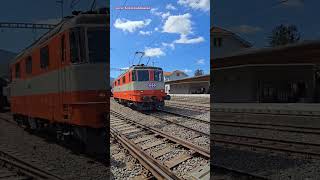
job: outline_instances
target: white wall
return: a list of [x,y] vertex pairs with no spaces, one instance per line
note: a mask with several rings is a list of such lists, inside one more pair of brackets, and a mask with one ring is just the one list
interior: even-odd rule
[[241,41],[230,35],[231,36],[223,36],[215,35],[216,38],[222,38],[222,46],[220,47],[214,47],[213,45],[213,41],[214,37],[212,35],[211,38],[211,58],[215,58],[223,56],[239,51],[244,50],[242,49],[246,48],[242,43]]
[[166,81],[170,81],[182,79],[187,77],[189,76],[182,73],[181,74],[180,72],[178,77],[177,74],[179,72],[174,72],[173,74],[169,76],[165,76],[164,80]]

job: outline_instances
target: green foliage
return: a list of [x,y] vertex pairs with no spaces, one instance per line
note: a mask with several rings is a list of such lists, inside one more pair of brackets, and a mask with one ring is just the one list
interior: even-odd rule
[[300,39],[300,34],[298,31],[297,27],[294,25],[285,25],[281,24],[273,29],[271,36],[269,38],[269,43],[271,47],[281,46],[298,42]]

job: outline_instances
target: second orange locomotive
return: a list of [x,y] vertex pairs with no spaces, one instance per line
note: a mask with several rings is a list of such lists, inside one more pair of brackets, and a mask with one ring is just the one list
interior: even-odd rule
[[121,75],[116,79],[114,81],[112,85],[113,89],[113,95],[115,100],[119,102],[127,105],[132,106],[139,110],[149,110],[160,109],[164,107],[164,100],[169,100],[170,96],[165,93],[165,87],[163,77],[163,71],[160,67],[145,66],[142,64],[140,65],[135,65],[129,68],[126,72]]

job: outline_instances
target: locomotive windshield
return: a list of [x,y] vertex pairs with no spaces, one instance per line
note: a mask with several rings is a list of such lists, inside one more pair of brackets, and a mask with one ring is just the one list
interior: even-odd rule
[[137,70],[138,81],[149,81],[149,70]]
[[88,40],[89,58],[90,62],[94,63],[99,62],[107,62],[107,32],[106,28],[88,28],[87,33]]
[[[131,80],[135,81],[135,77],[137,77],[137,81],[148,81],[152,79],[149,76],[150,70],[136,70],[132,71],[132,73],[133,79]],[[154,73],[153,75],[154,79],[152,80],[162,82],[163,80],[163,74],[162,70],[154,70],[153,73]]]

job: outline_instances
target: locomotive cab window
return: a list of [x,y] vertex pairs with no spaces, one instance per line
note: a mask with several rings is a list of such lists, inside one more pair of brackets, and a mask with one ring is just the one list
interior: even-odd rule
[[132,81],[136,81],[136,71],[134,69],[132,72]]
[[108,58],[107,51],[107,29],[105,28],[88,28],[87,33],[88,41],[89,59],[91,63],[94,63],[107,62],[107,56]]
[[124,75],[122,78],[122,83],[125,84],[126,83],[126,79]]
[[131,72],[129,72],[129,77],[128,82],[130,82],[131,78]]
[[30,56],[28,56],[25,62],[26,64],[25,65],[26,69],[26,73],[29,74],[33,73],[32,72],[32,57]]
[[21,77],[20,70],[20,65],[18,62],[15,66],[15,78],[20,78]]
[[12,75],[13,71],[12,73],[12,68],[10,68],[10,70],[9,81],[12,82],[12,81],[13,73]]
[[149,71],[147,70],[138,70],[137,73],[138,77],[138,81],[149,81]]
[[118,87],[120,84],[120,79],[118,79],[118,83],[117,81]]
[[50,47],[46,46],[40,49],[40,67],[43,69],[47,68],[49,65],[49,48]]
[[61,61],[64,62],[65,60],[65,35],[62,35],[61,40]]
[[154,71],[154,81],[161,81],[159,82],[163,81],[163,75],[162,71],[156,71],[158,70]]
[[85,51],[86,47],[85,49],[84,29],[82,28],[75,28],[71,30],[70,35],[70,55],[71,63],[77,64],[75,63],[85,62],[85,58],[86,56]]

